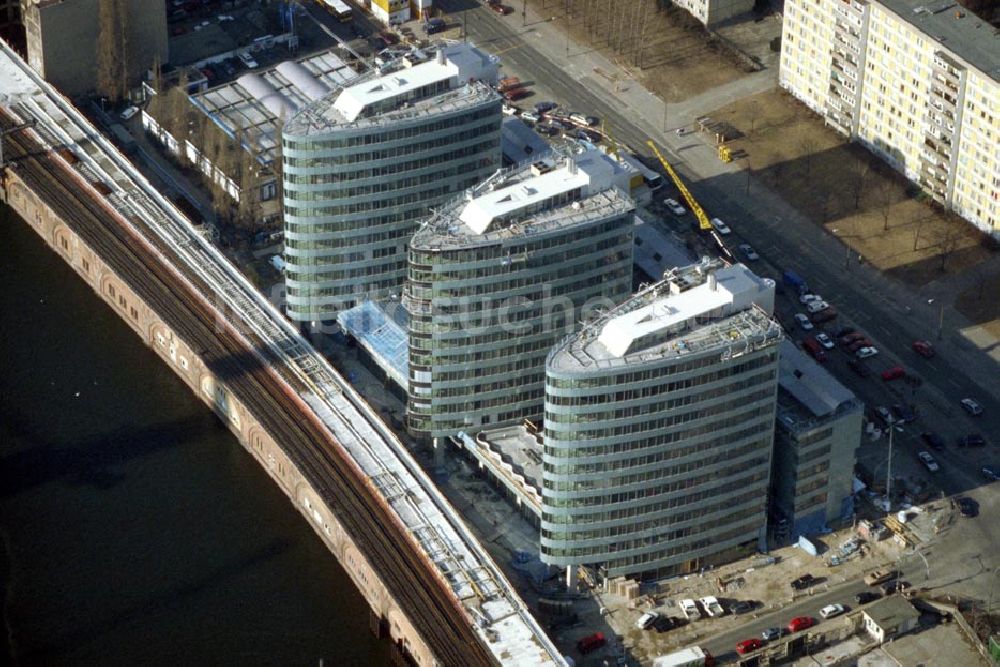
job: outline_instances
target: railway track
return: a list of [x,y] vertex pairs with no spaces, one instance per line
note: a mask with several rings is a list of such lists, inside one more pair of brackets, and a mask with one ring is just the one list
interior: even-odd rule
[[340,447],[318,421],[303,417],[297,398],[275,371],[259,363],[243,338],[233,330],[216,327],[217,315],[207,304],[212,302],[211,295],[195,276],[186,276],[202,289],[201,295],[173,277],[169,268],[150,251],[98,201],[99,194],[75,185],[75,180],[58,178],[69,167],[23,133],[7,135],[7,156],[17,162],[19,174],[92,249],[200,356],[282,447],[316,491],[323,496],[353,541],[379,574],[399,606],[441,663],[461,666],[495,664],[493,656],[479,640],[462,609],[430,565],[398,531],[398,524],[385,506],[376,500]]

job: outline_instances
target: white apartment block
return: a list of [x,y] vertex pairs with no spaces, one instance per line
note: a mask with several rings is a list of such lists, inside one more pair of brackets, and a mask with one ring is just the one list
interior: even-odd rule
[[1000,35],[988,24],[949,0],[786,0],[779,84],[824,117],[827,124],[854,140],[858,140],[927,191],[935,199],[990,234],[1000,235]]
[[676,5],[686,10],[701,22],[707,26],[715,24],[745,13],[753,9],[755,0],[675,0]]

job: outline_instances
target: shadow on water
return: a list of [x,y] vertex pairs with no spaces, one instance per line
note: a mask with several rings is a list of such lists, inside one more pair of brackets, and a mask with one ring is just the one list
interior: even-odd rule
[[70,446],[56,444],[47,440],[31,426],[32,420],[8,413],[5,417],[6,428],[10,434],[30,444],[28,448],[0,458],[0,499],[11,498],[39,485],[60,480],[72,485],[90,485],[100,489],[110,488],[124,481],[124,465],[129,461],[195,439],[205,432],[206,421],[203,416],[197,415],[138,429],[119,429],[102,435],[77,442]]
[[81,624],[41,650],[18,656],[26,663],[45,663],[47,658],[55,657],[65,652],[72,652],[103,636],[149,616],[177,610],[186,606],[189,600],[211,589],[216,588],[263,563],[277,558],[294,547],[294,542],[284,538],[276,538],[253,552],[208,571],[198,577],[164,592],[150,596],[123,610],[105,619],[87,624]]

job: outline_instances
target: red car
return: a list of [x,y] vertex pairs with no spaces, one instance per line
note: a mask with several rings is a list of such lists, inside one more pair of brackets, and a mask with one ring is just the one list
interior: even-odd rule
[[923,340],[917,340],[912,343],[912,349],[920,355],[926,358],[932,358],[935,354],[935,350],[930,342]]
[[738,654],[743,655],[761,648],[764,643],[760,640],[755,638],[753,639],[749,639],[739,642],[736,646],[736,650]]
[[790,633],[797,632],[806,629],[815,625],[814,619],[810,617],[794,617],[788,624],[786,629]]
[[899,366],[896,366],[885,370],[881,374],[882,380],[887,382],[890,381],[905,377],[906,373],[903,367]]
[[507,15],[513,11],[510,7],[500,4],[497,2],[491,2],[489,6],[495,12],[501,15]]
[[601,632],[597,632],[580,639],[577,643],[577,649],[582,654],[586,654],[594,651],[602,647],[607,643],[604,634]]

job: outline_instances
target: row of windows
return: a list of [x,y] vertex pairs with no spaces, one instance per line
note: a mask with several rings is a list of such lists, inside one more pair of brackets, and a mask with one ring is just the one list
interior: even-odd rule
[[[550,378],[548,384],[550,389],[578,389],[625,385],[659,379],[661,375],[683,373],[714,365],[720,362],[717,356],[703,356],[662,367],[650,368],[643,370],[630,370],[620,374],[604,376],[560,378]],[[737,366],[746,366],[740,372],[775,362],[777,358],[777,352],[772,349],[748,362],[742,362]]]
[[428,117],[429,122],[394,129],[369,132],[363,135],[345,136],[335,139],[307,139],[303,140],[285,137],[283,141],[283,153],[288,154],[298,152],[336,150],[365,145],[391,142],[458,127],[469,122],[485,118],[494,118],[498,115],[496,105],[491,105],[487,108],[479,109],[457,117],[443,118]]
[[[286,271],[286,278],[290,281],[296,281],[300,283],[314,283],[338,280],[350,280],[364,278],[389,272],[399,275],[394,283],[397,287],[402,281],[402,273],[405,267],[405,262],[398,261],[379,264],[370,264],[346,270],[328,271],[321,273],[304,273],[298,272],[293,268]],[[322,289],[331,289],[336,293],[337,287],[314,289],[311,293],[318,296],[325,293]],[[306,266],[311,265],[311,261],[300,261],[296,258],[296,265]],[[308,260],[312,258],[304,258]]]
[[[414,231],[413,225],[403,225],[375,230],[386,222],[397,222],[410,219],[415,216],[403,214],[396,216],[390,216],[397,219],[389,221],[374,218],[370,223],[372,231],[368,234],[356,236],[343,235],[330,239],[322,239],[312,240],[291,238],[286,234],[284,245],[285,251],[310,250],[339,250],[354,246],[373,245],[411,236]],[[297,226],[292,229],[297,233],[304,233]]]
[[601,545],[561,549],[542,544],[542,554],[554,557],[590,557],[655,546],[661,543],[671,546],[643,554],[636,554],[628,559],[627,563],[634,563],[657,560],[670,556],[684,555],[719,544],[723,544],[730,539],[755,532],[760,521],[760,509],[741,511],[715,522],[694,527],[687,533],[689,537],[717,531],[720,527],[730,525],[734,522],[749,519],[757,519],[754,522],[737,527],[717,535],[711,535],[705,538],[686,543],[670,540],[656,536]]
[[[364,153],[344,154],[335,156],[302,158],[285,156],[284,160],[287,174],[289,169],[315,169],[330,170],[340,165],[364,163],[379,161],[396,161],[403,157],[431,151],[431,157],[409,161],[401,164],[408,165],[409,169],[416,169],[448,162],[447,156],[456,151],[442,154],[433,150],[481,137],[488,134],[493,136],[484,144],[495,147],[499,147],[498,124],[490,126],[480,126],[427,140]],[[356,180],[359,173],[367,173],[368,169],[345,173],[346,180]]]
[[[736,500],[696,508],[698,513],[677,513],[668,517],[636,522],[624,522],[599,529],[572,531],[542,529],[541,534],[542,538],[554,541],[576,542],[580,541],[612,538],[653,531],[657,531],[655,535],[651,535],[643,539],[655,538],[661,541],[665,540],[670,541],[689,537],[692,533],[692,527],[670,530],[671,526],[692,520],[696,517],[707,516],[734,506],[739,506],[759,499],[760,492],[742,494]],[[724,520],[731,522],[741,521],[760,511],[756,506],[725,516]]]
[[[762,417],[768,418],[748,430],[770,431],[773,420],[774,409],[772,403],[768,403],[718,421],[707,423],[684,430],[680,429],[667,429],[659,425],[659,420],[638,425],[641,428],[633,428],[629,425],[614,429],[617,433],[607,435],[630,436],[627,440],[601,445],[573,447],[559,447],[561,443],[553,440],[546,434],[544,451],[546,455],[554,459],[582,458],[641,451],[645,449],[670,443],[692,439],[702,435],[714,433]],[[723,437],[717,437],[701,445],[706,449],[721,444],[738,440],[746,435],[747,431],[739,431]],[[643,433],[651,433],[646,437],[637,437]]]
[[285,202],[299,202],[307,201],[333,202],[344,199],[371,196],[415,187],[441,180],[451,178],[459,174],[465,174],[476,168],[477,161],[471,161],[445,169],[441,169],[426,173],[394,179],[381,179],[371,184],[350,186],[337,189],[315,190],[287,190],[285,196]]
[[[610,471],[594,479],[578,479],[559,481],[544,478],[543,487],[558,493],[582,493],[587,492],[603,496],[611,489],[621,490],[625,487],[653,482],[679,476],[685,476],[681,479],[670,483],[673,490],[679,490],[715,480],[727,478],[739,472],[758,467],[769,463],[769,456],[760,456],[738,464],[720,468],[716,464],[737,459],[736,453],[725,452],[705,458],[630,474],[612,475]],[[686,476],[692,472],[705,470],[711,468],[707,473],[694,477]],[[754,443],[750,450],[762,448],[760,443]]]

